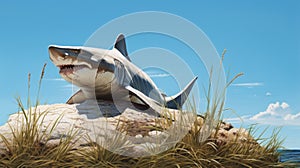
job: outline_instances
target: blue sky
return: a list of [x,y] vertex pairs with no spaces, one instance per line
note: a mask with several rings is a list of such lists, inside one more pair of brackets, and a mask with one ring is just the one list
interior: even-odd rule
[[[281,136],[286,137],[285,146],[289,148],[300,148],[300,144],[296,141],[300,138],[300,116],[296,115],[300,112],[300,80],[299,76],[300,68],[300,2],[296,0],[282,1],[236,1],[230,0],[225,2],[217,1],[200,1],[176,2],[169,0],[140,2],[142,1],[110,1],[105,3],[96,1],[81,2],[83,1],[54,1],[48,2],[36,1],[32,3],[24,2],[1,2],[0,9],[1,24],[0,29],[0,73],[2,78],[0,84],[0,100],[1,104],[0,123],[4,124],[9,114],[18,110],[14,97],[19,96],[25,101],[27,94],[27,73],[32,72],[32,98],[36,97],[34,93],[43,64],[48,63],[42,88],[41,101],[47,103],[60,103],[66,101],[72,93],[72,88],[66,82],[58,80],[59,76],[57,69],[49,60],[47,48],[49,44],[72,45],[83,45],[90,36],[101,26],[115,18],[134,12],[149,11],[159,11],[168,12],[185,18],[192,22],[205,32],[220,54],[225,47],[227,51],[224,63],[225,69],[230,71],[231,77],[240,72],[245,72],[244,76],[239,78],[228,90],[226,106],[234,109],[236,114],[228,112],[224,113],[224,118],[229,118],[233,123],[238,116],[244,118],[244,125],[260,122],[264,125],[274,126],[283,125]],[[128,51],[131,53],[145,46],[166,48],[176,53],[184,59],[189,60],[190,51],[171,40],[153,35],[145,35],[128,38]],[[159,87],[168,93],[172,94],[179,90],[169,88],[176,85],[165,82],[169,78],[153,77]],[[198,86],[207,85],[207,73],[203,67],[199,67],[199,71],[193,72],[199,77]]]

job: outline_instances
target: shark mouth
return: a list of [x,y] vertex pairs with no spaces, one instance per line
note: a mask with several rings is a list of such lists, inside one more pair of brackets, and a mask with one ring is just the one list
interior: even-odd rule
[[62,73],[67,74],[72,73],[81,69],[86,68],[90,68],[86,65],[80,65],[66,64],[68,65],[63,65],[57,66],[60,68],[60,72],[58,73]]

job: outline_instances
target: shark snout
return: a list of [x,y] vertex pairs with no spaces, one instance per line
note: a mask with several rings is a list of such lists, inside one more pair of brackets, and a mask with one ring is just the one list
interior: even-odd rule
[[48,48],[50,56],[50,58],[57,57],[63,57],[61,58],[70,57],[78,57],[79,52],[80,54],[80,49],[74,48],[68,48],[54,45],[50,45]]
[[50,58],[53,63],[55,63],[59,60],[64,60],[67,56],[66,52],[64,52],[64,49],[59,48],[55,46],[49,46],[48,49]]

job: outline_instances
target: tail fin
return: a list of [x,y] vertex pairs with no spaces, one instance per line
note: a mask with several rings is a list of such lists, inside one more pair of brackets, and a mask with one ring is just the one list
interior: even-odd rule
[[177,109],[181,109],[183,105],[187,99],[190,92],[194,84],[198,77],[195,77],[182,91],[177,94],[173,96],[167,97],[165,97],[166,105],[167,108]]

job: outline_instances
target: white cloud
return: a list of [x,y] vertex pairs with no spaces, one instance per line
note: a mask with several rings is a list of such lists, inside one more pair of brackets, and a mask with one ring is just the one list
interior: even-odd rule
[[271,96],[272,94],[273,93],[267,92],[266,91],[266,96]]
[[278,125],[276,126],[283,125],[285,126],[290,125],[300,125],[300,112],[295,114],[292,111],[290,107],[286,102],[281,102],[283,103],[275,102],[277,103],[273,103],[269,104],[266,110],[250,116],[249,115],[240,117],[241,118],[230,118],[225,120],[228,121],[232,121],[235,123],[245,123],[245,122],[250,123],[255,123],[271,125]]
[[[77,90],[79,89],[76,85],[70,84],[66,84],[64,85],[63,85],[58,86],[64,89]],[[53,81],[62,81],[67,82],[65,79],[61,78],[47,78],[44,80]]]
[[71,84],[66,84],[68,85],[64,85],[60,87],[67,88],[73,88],[75,86]]
[[252,116],[250,115],[246,115],[244,116],[233,118],[225,118],[224,121],[227,122],[228,122],[232,124],[244,122],[250,118]]
[[232,84],[232,86],[249,87],[254,87],[259,86],[263,86],[264,84],[259,82],[255,82],[253,83],[240,83]]
[[44,80],[57,81],[66,81],[62,78],[48,78]]
[[294,115],[292,114],[287,114],[284,119],[287,120],[298,120],[300,123],[300,112]]
[[167,77],[172,75],[166,73],[156,74],[152,73],[154,74],[149,73],[151,74],[147,74],[151,77],[155,77],[153,78],[158,77]]
[[70,96],[71,95],[78,91],[79,89],[81,89],[76,86],[71,84],[67,84],[65,85],[61,85],[59,89],[61,91],[64,93],[65,93]]
[[67,85],[60,86],[63,88],[77,89],[76,90],[79,88],[75,85],[71,84],[67,84]]
[[264,111],[257,114],[250,118],[250,120],[259,120],[264,119],[277,118],[281,118],[288,114],[289,110],[289,106],[288,104],[284,102],[280,104],[279,102],[275,102],[277,103],[273,103],[269,104],[268,108]]

